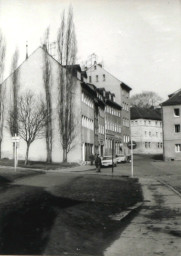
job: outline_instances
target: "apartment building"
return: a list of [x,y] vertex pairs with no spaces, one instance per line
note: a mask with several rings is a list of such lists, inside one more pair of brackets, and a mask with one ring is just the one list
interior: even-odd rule
[[162,154],[163,152],[163,139],[162,124],[161,109],[148,108],[144,108],[132,107],[131,110],[131,132],[132,140],[134,140],[137,144],[137,146],[135,150],[134,148],[134,152],[138,154]]
[[130,94],[131,88],[127,85],[115,77],[102,67],[102,65],[95,62],[94,61],[94,65],[87,69],[87,82],[92,83],[98,88],[105,88],[106,91],[111,91],[115,96],[114,100],[115,102],[116,103],[122,107],[121,114],[120,118],[121,118],[121,131],[122,141],[121,139],[122,146],[122,150],[124,154],[129,154],[129,150],[127,147],[127,143],[130,139]]
[[181,89],[169,95],[169,99],[162,103],[163,126],[163,134],[164,150],[163,152],[165,161],[166,160],[181,160]]

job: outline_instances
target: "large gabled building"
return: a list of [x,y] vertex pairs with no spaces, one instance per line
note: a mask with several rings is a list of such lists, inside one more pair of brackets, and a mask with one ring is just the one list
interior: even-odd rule
[[[121,142],[121,128],[120,115],[121,107],[114,99],[115,95],[111,91],[108,92],[104,89],[99,89],[93,84],[87,82],[87,74],[81,70],[80,65],[74,65],[73,67],[69,67],[73,72],[74,87],[73,108],[76,122],[75,129],[75,137],[72,149],[68,155],[68,162],[84,162],[89,161],[91,155],[98,152],[103,156],[111,151],[112,144],[109,145],[108,141],[111,134],[114,135],[115,147],[115,152],[119,153],[120,149],[119,145]],[[59,99],[59,88],[58,90],[59,75],[61,70],[65,70],[65,68],[41,47],[39,47],[19,66],[15,72],[18,74],[18,83],[19,87],[18,91],[19,95],[29,90],[33,91],[36,94],[40,94],[45,98],[45,90],[43,77],[44,63],[44,58],[46,54],[51,68],[51,85],[50,90],[52,105],[53,127],[52,162],[61,162],[63,159],[63,152],[59,132],[59,124],[57,106]],[[5,107],[2,148],[2,157],[13,158],[13,152],[12,141],[7,121],[10,106],[12,99],[13,73],[2,83],[2,86],[5,90]],[[46,142],[45,138],[33,141],[30,149],[29,158],[31,160],[46,161]],[[19,159],[25,159],[26,144],[21,138],[19,146]]]
[[164,159],[167,160],[181,160],[181,89],[169,95],[169,99],[164,102],[161,104],[162,108],[163,122],[163,129],[164,155]]
[[106,91],[111,91],[115,96],[114,100],[115,102],[116,103],[122,107],[121,114],[120,119],[121,117],[121,130],[122,142],[121,140],[122,148],[122,153],[127,154],[129,154],[129,150],[127,147],[127,143],[130,139],[130,94],[131,88],[127,85],[115,77],[102,67],[102,65],[95,62],[94,61],[94,65],[87,69],[87,82],[93,83],[96,87],[101,88],[105,88]]

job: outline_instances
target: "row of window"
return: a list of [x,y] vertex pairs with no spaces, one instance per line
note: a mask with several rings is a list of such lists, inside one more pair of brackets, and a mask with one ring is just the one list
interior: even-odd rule
[[144,123],[143,122],[143,120],[132,120],[131,123],[133,125],[144,124],[145,126],[155,126],[153,125],[160,127],[162,127],[162,122],[160,121],[155,121],[151,120],[153,121],[148,120],[144,120]]
[[121,133],[121,125],[120,125],[116,123],[108,122],[106,121],[105,125],[107,130],[114,131],[120,133]]
[[120,111],[108,106],[106,106],[106,112],[116,116],[121,117],[121,112]]
[[86,117],[87,116],[82,116],[82,126],[87,128],[91,130],[94,130],[94,124],[93,120]]
[[123,126],[129,127],[129,120],[125,118],[123,118]]
[[126,135],[124,135],[123,139],[124,143],[126,143],[130,141],[130,137]]
[[[110,139],[106,139],[105,146],[107,149],[112,149],[112,147],[113,141]],[[118,154],[120,153],[120,143],[119,142],[115,142],[114,144],[115,152],[113,153]]]
[[147,132],[149,131],[145,131],[145,136],[149,135],[150,137],[153,136],[151,137],[156,136],[157,138],[160,134],[160,137],[162,137],[162,132],[158,133],[159,132],[153,133],[150,132],[152,131]]
[[[145,148],[151,148],[151,142],[145,142]],[[158,141],[157,146],[158,148],[162,148],[163,146],[163,144],[159,142]]]
[[93,109],[94,107],[93,100],[83,93],[82,94],[82,102],[83,102],[91,108]]
[[[95,77],[95,81],[98,82],[99,82],[99,76],[97,74]],[[102,76],[102,81],[105,81],[106,79],[106,77],[104,73]],[[92,78],[93,77],[89,76],[89,83],[92,83]]]
[[123,102],[123,104],[122,105],[124,110],[129,111],[129,104]]
[[98,130],[100,134],[104,134],[105,132],[104,126],[99,124],[99,126]]

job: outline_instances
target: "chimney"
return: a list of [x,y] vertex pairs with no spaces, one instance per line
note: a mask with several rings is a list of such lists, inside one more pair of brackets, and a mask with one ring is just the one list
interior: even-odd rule
[[26,40],[26,59],[28,59],[28,42]]

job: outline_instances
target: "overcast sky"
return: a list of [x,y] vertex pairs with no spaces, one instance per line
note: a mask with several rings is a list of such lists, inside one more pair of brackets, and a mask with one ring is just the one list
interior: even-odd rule
[[[27,40],[29,47],[29,53],[33,52],[39,45],[44,31],[47,26],[50,26],[53,37],[60,21],[60,17],[63,10],[68,8],[71,2],[74,12],[74,19],[78,45],[78,58],[79,62],[86,60],[91,53],[97,53],[99,62],[103,60],[105,68],[133,89],[132,94],[140,92],[144,90],[151,90],[156,92],[165,99],[172,92],[181,88],[181,0],[72,0],[72,2],[65,0],[0,0],[0,24],[7,41],[7,64],[17,46],[20,51],[20,61],[23,61],[25,57],[25,46]],[[11,71],[7,65],[6,76]]]

